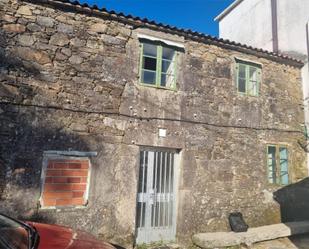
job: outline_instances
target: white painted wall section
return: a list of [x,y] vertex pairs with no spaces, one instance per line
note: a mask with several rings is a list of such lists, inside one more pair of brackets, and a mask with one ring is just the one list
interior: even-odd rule
[[307,21],[309,23],[309,0],[277,0],[278,31],[279,50],[289,55],[304,59],[304,54],[306,58],[307,52],[306,26]]
[[271,9],[271,0],[244,0],[222,19],[219,22],[219,34],[220,38],[229,39],[238,42],[257,47],[263,48],[270,51],[273,49],[272,38],[272,32]]

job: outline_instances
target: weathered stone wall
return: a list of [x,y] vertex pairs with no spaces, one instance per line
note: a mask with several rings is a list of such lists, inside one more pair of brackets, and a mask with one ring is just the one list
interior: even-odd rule
[[[106,19],[16,0],[0,0],[0,97],[1,103],[0,110],[1,162],[4,166],[0,186],[4,183],[1,205],[1,211],[17,215],[78,227],[125,245],[130,244],[134,241],[136,196],[140,146],[155,146],[181,149],[181,158],[178,200],[177,239],[185,243],[192,233],[228,229],[227,216],[230,212],[237,210],[243,213],[250,226],[279,222],[281,208],[272,200],[272,193],[280,187],[267,184],[266,143],[284,143],[288,145],[292,181],[296,182],[307,175],[304,151],[301,146],[303,142],[302,125],[303,121],[302,97],[299,68],[207,44],[196,42],[179,37]],[[82,209],[42,210],[37,207],[40,190],[40,180],[43,152],[47,150],[98,151],[98,156],[90,159],[93,166],[88,207]],[[172,91],[146,87],[138,84],[139,52],[138,33],[150,34],[184,43],[186,49],[179,55],[178,66],[177,91]],[[262,84],[259,97],[238,96],[235,88],[234,73],[235,57],[251,60],[263,64]],[[167,129],[167,138],[158,138],[158,127]]]

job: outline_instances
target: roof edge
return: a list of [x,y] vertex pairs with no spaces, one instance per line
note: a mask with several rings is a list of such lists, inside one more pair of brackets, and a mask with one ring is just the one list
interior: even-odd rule
[[236,0],[225,9],[217,16],[214,19],[214,21],[220,21],[227,15],[242,2],[245,0]]
[[[268,59],[277,62],[300,68],[304,65],[303,61],[278,53],[276,53],[259,48],[255,48],[251,46],[233,41],[216,37],[188,29],[184,29],[164,24],[149,20],[146,18],[135,17],[131,15],[126,15],[122,13],[118,13],[114,11],[110,11],[104,8],[99,9],[96,5],[90,6],[87,4],[82,4],[76,0],[72,3],[71,0],[21,0],[24,2],[29,2],[33,4],[43,5],[45,4],[62,9],[86,14],[110,19],[131,25],[135,28],[142,27],[158,31],[169,33],[174,35],[183,36],[184,38],[199,42],[215,45],[220,47],[253,55],[259,57]],[[244,0],[235,0],[239,2]]]

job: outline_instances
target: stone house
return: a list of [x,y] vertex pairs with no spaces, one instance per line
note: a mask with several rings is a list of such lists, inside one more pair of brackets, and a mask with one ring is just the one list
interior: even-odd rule
[[25,1],[15,0],[0,0],[0,125],[1,147],[0,158],[0,210],[11,215],[80,228],[125,246],[153,241],[168,241],[175,240],[188,245],[190,236],[197,232],[228,230],[227,216],[230,212],[241,211],[250,227],[280,222],[280,205],[273,200],[272,194],[284,185],[298,181],[307,176],[303,129],[304,120],[300,69],[302,62],[289,57],[191,31],[176,28],[74,2],[54,0]]

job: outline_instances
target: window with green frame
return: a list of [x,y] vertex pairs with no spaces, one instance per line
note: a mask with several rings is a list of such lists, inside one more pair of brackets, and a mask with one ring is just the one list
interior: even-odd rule
[[289,183],[288,160],[288,150],[286,146],[282,145],[268,145],[267,148],[267,157],[268,177],[269,183],[284,185],[290,184]]
[[248,62],[237,60],[236,63],[237,89],[240,94],[252,96],[258,96],[259,94],[259,90],[261,82],[261,66],[258,65],[250,62]]
[[176,61],[177,53],[174,49],[170,47],[164,46],[160,43],[142,42],[141,45],[140,71],[140,83],[147,85],[171,89],[175,89],[176,85]]

